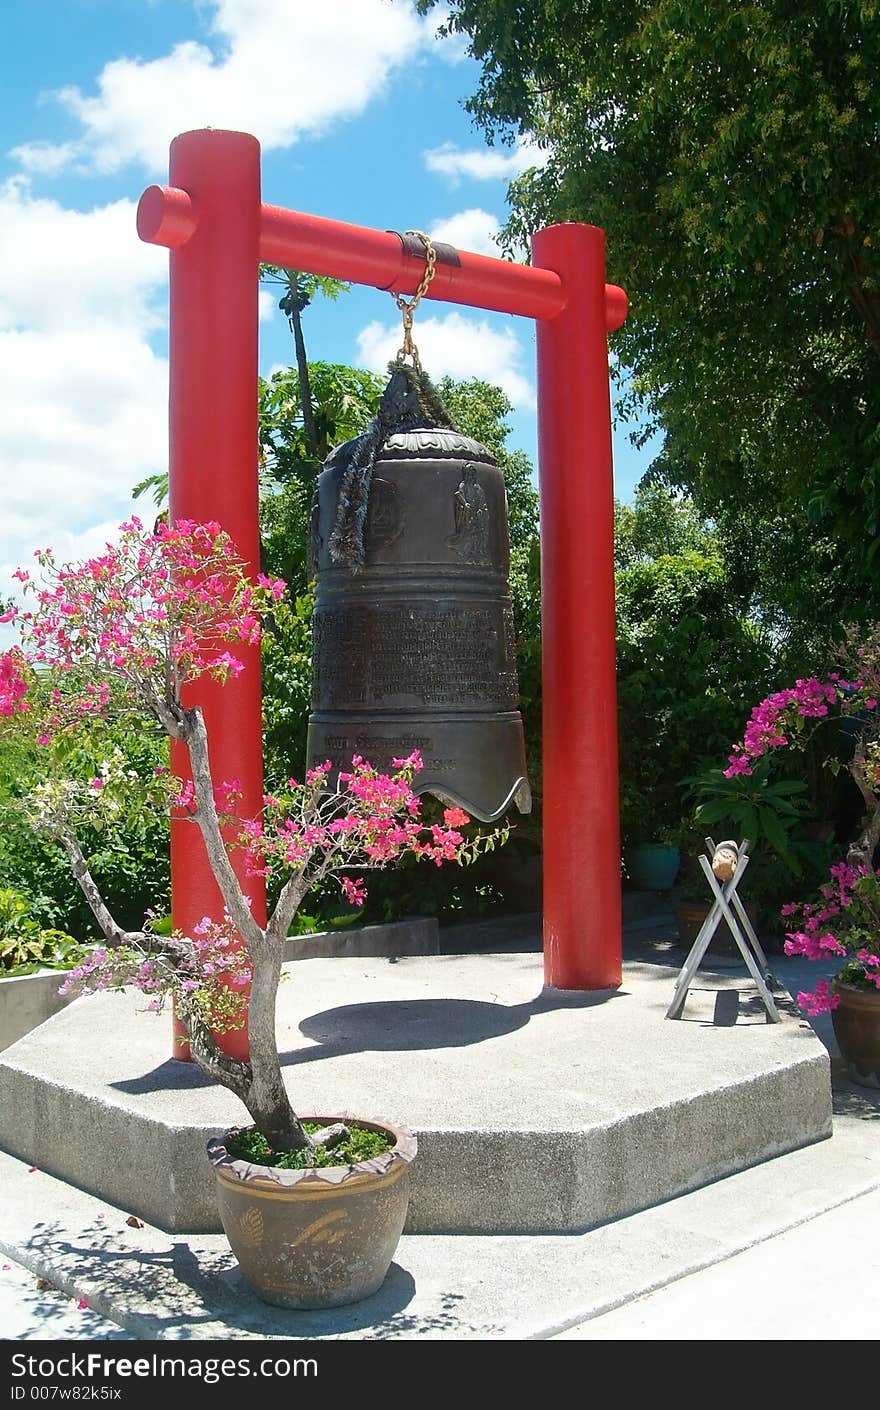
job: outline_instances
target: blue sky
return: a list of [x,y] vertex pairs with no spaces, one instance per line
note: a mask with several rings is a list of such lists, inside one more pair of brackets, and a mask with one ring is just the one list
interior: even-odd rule
[[[477,69],[460,44],[435,38],[436,17],[420,22],[404,0],[30,0],[5,10],[0,171],[0,471],[4,510],[0,524],[0,582],[40,544],[74,555],[97,546],[130,509],[132,484],[165,466],[167,427],[167,253],[137,241],[134,209],[145,184],[166,179],[169,139],[182,130],[210,125],[254,132],[263,146],[263,195],[271,203],[382,229],[421,228],[464,249],[494,254],[493,235],[505,220],[507,181],[536,157],[525,148],[487,147],[462,106],[476,85]],[[515,406],[511,443],[536,458],[534,331],[531,322],[435,302],[421,305],[414,332],[431,375],[480,376],[503,385]],[[399,315],[389,294],[360,287],[334,304],[322,300],[306,312],[309,357],[382,369],[400,341]],[[262,299],[261,371],[292,359],[287,325],[268,291]],[[648,462],[619,427],[615,434],[615,493],[627,500]]]

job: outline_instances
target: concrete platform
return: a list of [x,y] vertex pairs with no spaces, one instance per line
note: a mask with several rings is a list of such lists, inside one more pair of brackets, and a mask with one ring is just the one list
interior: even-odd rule
[[0,1051],[9,1046],[55,1013],[66,1007],[71,1000],[57,991],[65,976],[63,971],[47,970],[27,975],[0,978]]
[[[388,1277],[376,1295],[355,1306],[312,1312],[285,1311],[261,1303],[245,1284],[224,1235],[171,1235],[151,1226],[131,1227],[126,1212],[8,1156],[0,1155],[0,1251],[59,1291],[21,1295],[9,1286],[4,1335],[37,1339],[106,1338],[98,1318],[111,1319],[119,1336],[158,1341],[272,1341],[405,1340],[418,1341],[610,1339],[626,1324],[629,1340],[872,1340],[876,1334],[876,1290],[880,1267],[880,1138],[880,1094],[851,1086],[837,1064],[834,1136],[582,1234],[403,1235]],[[89,1304],[78,1327],[68,1298]],[[0,1272],[0,1294],[13,1272]]]
[[[829,1053],[787,1000],[782,1024],[771,1025],[747,975],[699,973],[680,1022],[664,1019],[680,957],[626,961],[622,989],[592,995],[544,991],[541,955],[524,948],[429,957],[307,959],[290,966],[279,996],[279,1041],[293,1103],[302,1114],[353,1113],[402,1121],[418,1133],[408,1234],[513,1232],[550,1234],[591,1229],[830,1136],[832,1112]],[[0,1146],[22,1160],[166,1231],[213,1231],[219,1227],[204,1146],[208,1136],[247,1117],[236,1099],[170,1058],[169,1019],[145,1014],[139,996],[104,995],[78,1001],[8,1049],[0,1059]]]
[[[285,944],[284,959],[289,961],[313,958],[378,956],[396,958],[406,955],[435,955],[440,951],[439,928],[436,917],[410,917],[396,922],[289,937]],[[64,970],[43,970],[24,976],[0,977],[0,1050],[6,1048],[72,1001],[69,997],[59,994],[59,987],[64,978]]]

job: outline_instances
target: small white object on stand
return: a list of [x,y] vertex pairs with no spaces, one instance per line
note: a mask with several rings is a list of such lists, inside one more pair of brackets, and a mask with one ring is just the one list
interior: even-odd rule
[[[737,891],[738,886],[749,862],[747,838],[738,844],[722,843],[718,848],[711,838],[705,838],[707,855],[700,855],[699,861],[714,896],[714,901],[677,979],[672,1001],[666,1013],[667,1018],[676,1019],[681,1016],[688,990],[704,955],[721,921],[725,920],[746,965],[756,984],[767,1011],[768,1021],[780,1022],[781,1018],[768,985],[772,978],[766,958]],[[722,886],[712,866],[717,859],[719,872],[727,877]],[[738,854],[731,875],[729,864],[733,853]]]

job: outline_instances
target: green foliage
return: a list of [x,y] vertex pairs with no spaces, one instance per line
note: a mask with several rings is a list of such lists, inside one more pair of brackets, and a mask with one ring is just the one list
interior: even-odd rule
[[685,797],[695,803],[695,822],[699,828],[717,832],[717,825],[721,823],[723,832],[739,841],[746,837],[755,851],[766,847],[783,862],[792,875],[801,876],[801,866],[794,845],[796,835],[809,808],[805,783],[799,780],[770,781],[769,762],[764,762],[749,775],[737,775],[728,779],[721,768],[708,769],[704,773],[683,779]]
[[[532,231],[561,220],[589,221],[607,231],[608,277],[628,288],[632,312],[613,342],[630,411],[667,434],[655,477],[690,492],[700,512],[714,517],[728,547],[728,567],[750,591],[767,627],[815,654],[841,619],[876,619],[880,605],[880,376],[880,264],[880,86],[880,4],[832,1],[736,0],[711,6],[699,0],[520,0],[451,0],[445,28],[466,35],[483,72],[479,90],[467,105],[491,138],[531,134],[546,161],[513,182],[507,240],[518,249]],[[430,12],[437,0],[417,0],[420,12]]]
[[[232,1157],[271,1168],[300,1169],[356,1164],[383,1154],[392,1148],[393,1142],[384,1134],[353,1122],[346,1122],[350,1137],[336,1145],[306,1148],[291,1152],[273,1150],[261,1133],[252,1127],[236,1131],[230,1139],[227,1149]],[[302,1125],[308,1134],[313,1135],[322,1128],[321,1122],[305,1121]]]
[[0,974],[9,977],[29,974],[42,969],[69,969],[82,960],[89,951],[70,935],[60,930],[43,927],[34,914],[32,904],[28,896],[13,887],[0,887]]
[[692,550],[705,552],[715,547],[720,552],[718,537],[701,519],[691,501],[658,485],[647,484],[637,487],[633,505],[614,502],[614,558],[616,571]]
[[491,862],[487,859],[476,864],[470,872],[455,871],[452,875],[445,875],[444,870],[406,863],[366,876],[367,898],[362,915],[362,924],[378,924],[391,922],[408,917],[435,917],[443,924],[485,915],[500,908],[505,902],[504,893],[491,878]]
[[108,806],[116,798],[120,806],[83,829],[82,841],[90,867],[110,908],[123,926],[140,927],[147,908],[170,906],[168,812],[162,800],[150,802],[150,785],[155,769],[167,767],[168,753],[166,739],[120,720],[109,724],[96,719],[87,735],[82,734],[75,746],[60,736],[49,748],[6,737],[0,743],[0,887],[11,887],[28,896],[32,913],[42,927],[56,927],[83,937],[98,935],[97,926],[60,848],[48,838],[34,833],[21,813],[21,800],[35,787],[65,772],[82,780],[98,776],[111,764],[117,780],[105,790]]
[[317,438],[316,450],[310,451],[305,439],[300,375],[294,367],[278,369],[267,379],[259,378],[259,440],[261,467],[268,481],[285,484],[292,478],[314,477],[330,450],[363,431],[376,410],[386,379],[374,373],[337,364],[319,362],[307,364]]
[[309,590],[294,599],[282,599],[265,625],[262,641],[264,750],[266,783],[269,791],[278,788],[291,776],[301,778],[306,760],[306,739],[311,693],[311,619],[313,593]]
[[132,495],[136,500],[149,492],[156,507],[160,509],[167,503],[169,491],[169,475],[167,471],[153,473],[138,482],[132,487]]
[[294,308],[301,312],[312,302],[317,293],[335,303],[341,293],[350,292],[350,284],[333,278],[295,271],[264,262],[260,268],[260,282],[282,290],[278,306],[289,319]]
[[[773,664],[773,646],[749,619],[732,592],[724,558],[714,533],[697,528],[690,505],[679,506],[681,529],[667,523],[667,504],[648,492],[624,518],[626,533],[620,556],[626,565],[616,573],[622,838],[624,845],[661,838],[686,841],[689,830],[680,780],[725,755],[758,693],[765,690]],[[658,549],[694,542],[702,546],[651,556]]]

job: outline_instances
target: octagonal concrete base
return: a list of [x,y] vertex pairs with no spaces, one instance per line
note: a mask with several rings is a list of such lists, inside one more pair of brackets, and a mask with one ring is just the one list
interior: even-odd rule
[[[788,1004],[781,1024],[771,1025],[748,978],[699,975],[680,1021],[665,1019],[676,971],[665,964],[626,963],[621,989],[587,994],[545,990],[540,954],[528,952],[388,958],[308,959],[289,966],[279,994],[278,1031],[286,1078],[297,1112],[385,1118],[410,1126],[419,1137],[407,1231],[570,1231],[591,1228],[832,1134],[829,1053]],[[102,995],[76,1001],[0,1056],[0,1147],[170,1232],[220,1229],[205,1141],[248,1115],[232,1095],[206,1081],[194,1067],[170,1060],[170,1020],[145,1013],[142,996]]]

